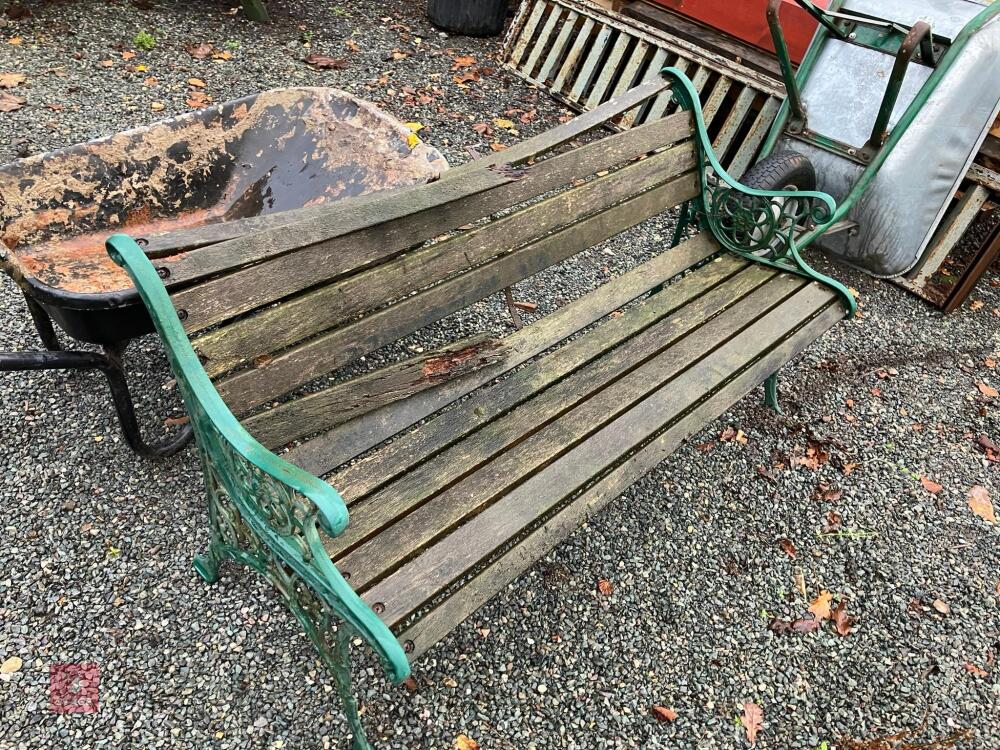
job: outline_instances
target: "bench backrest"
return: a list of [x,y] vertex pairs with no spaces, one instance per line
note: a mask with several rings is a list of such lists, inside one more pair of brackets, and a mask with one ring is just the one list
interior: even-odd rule
[[[292,224],[266,226],[250,234],[205,245],[158,262],[188,335],[220,393],[235,414],[243,414],[558,263],[694,196],[698,190],[691,116],[681,111],[643,126],[579,144],[576,140],[663,93],[665,82],[655,81],[635,88],[603,106],[510,149],[450,171],[438,182],[345,201],[318,211],[305,209]],[[574,147],[540,158],[572,141]]]

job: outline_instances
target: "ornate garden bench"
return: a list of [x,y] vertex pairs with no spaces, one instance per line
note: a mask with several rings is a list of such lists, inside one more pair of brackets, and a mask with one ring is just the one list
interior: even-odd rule
[[[152,260],[130,236],[114,235],[107,242],[109,253],[132,277],[162,336],[194,429],[208,492],[212,542],[195,569],[212,582],[226,558],[247,564],[272,581],[336,677],[357,749],[367,746],[350,686],[348,637],[356,632],[378,653],[392,681],[405,680],[411,663],[696,431],[766,379],[772,404],[776,371],[854,308],[846,288],[808,268],[794,248],[795,224],[822,218],[834,204],[821,192],[767,193],[738,186],[715,161],[690,82],[670,68],[661,80],[645,83],[588,113],[501,153],[449,171],[438,182],[343,202],[287,226],[199,246],[172,260]],[[680,226],[674,246],[501,339],[481,334],[347,378],[326,377],[391,344],[678,205],[703,230],[688,239]],[[600,127],[640,107],[666,102],[674,96],[677,113],[613,135]]]

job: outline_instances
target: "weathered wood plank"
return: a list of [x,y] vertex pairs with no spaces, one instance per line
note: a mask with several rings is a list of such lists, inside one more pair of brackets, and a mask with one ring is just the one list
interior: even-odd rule
[[739,178],[750,165],[772,124],[782,102],[775,97],[769,97],[763,104],[746,136],[742,141],[727,168],[731,175]]
[[733,83],[732,79],[725,76],[721,75],[716,82],[711,93],[705,101],[703,107],[703,117],[707,127],[711,127],[718,112],[723,102]]
[[[205,361],[206,370],[212,377],[241,364],[286,348],[329,329],[359,314],[379,307],[533,241],[554,230],[612,206],[648,188],[664,182],[694,167],[693,144],[687,142],[528,206],[512,214],[439,243],[433,244],[338,282],[323,286],[197,337],[192,343]],[[255,283],[260,290],[274,287],[271,275],[256,273]]]
[[561,93],[569,80],[576,67],[577,63],[585,48],[595,24],[594,19],[587,16],[577,34],[576,38],[557,75],[553,85],[553,91]]
[[511,53],[510,60],[511,64],[516,66],[522,58],[533,36],[547,5],[546,0],[536,0],[535,5],[526,23],[520,33],[518,40]]
[[503,359],[505,353],[501,340],[482,334],[423,355],[394,364],[287,402],[242,420],[242,424],[259,442],[272,449],[313,433],[347,421],[371,410],[402,399],[446,381],[474,371]]
[[[618,328],[607,323],[584,335],[589,341],[605,348],[606,353],[554,383],[562,368],[552,354],[516,373],[515,390],[520,385],[537,388],[534,396],[493,420],[482,420],[478,430],[426,461],[414,455],[410,468],[385,487],[358,502],[356,491],[350,494],[353,519],[348,529],[326,547],[333,558],[342,556],[368,540],[399,518],[465,477],[476,483],[471,474],[506,450],[525,439],[540,442],[533,434],[586,400],[597,397],[595,405],[583,409],[603,420],[601,401],[611,401],[614,408],[627,408],[627,382],[633,381],[638,392],[659,386],[651,372],[662,378],[668,371],[649,363],[686,336],[699,339],[710,338],[715,331],[701,328],[717,312],[738,304],[776,274],[772,271],[757,267],[738,274],[677,311],[645,328],[617,347]],[[662,295],[654,295],[646,307],[628,311],[625,317],[651,317]],[[477,401],[485,407],[494,391],[503,400],[506,382],[486,387]],[[685,351],[671,351],[669,368],[682,368]],[[589,423],[584,415],[572,419],[582,429],[595,429],[599,422]],[[752,314],[752,308],[743,302],[740,315]],[[711,275],[712,267],[694,273]],[[457,495],[468,498],[463,489],[456,487]],[[544,450],[534,458],[545,462]],[[517,472],[512,473],[510,481],[516,481]],[[607,388],[607,395],[594,395]],[[502,490],[502,483],[491,491]],[[575,348],[578,340],[567,345]],[[549,446],[556,451],[563,446]],[[700,342],[688,346],[705,346]]]
[[495,418],[522,403],[534,394],[605,353],[605,347],[613,347],[687,305],[701,305],[721,285],[746,268],[746,262],[733,256],[724,256],[683,278],[629,310],[628,314],[602,322],[602,336],[593,336],[587,332],[545,356],[542,363],[521,368],[491,388],[485,389],[365,457],[327,477],[327,481],[336,488],[349,505],[397,478],[414,466],[447,448]]
[[[503,152],[448,170],[436,182],[365,195],[326,206],[298,209],[305,218],[286,224],[284,214],[281,218],[258,217],[191,230],[205,241],[212,235],[214,244],[168,258],[156,264],[169,270],[168,288],[179,288],[193,281],[364,229],[449,203],[515,179],[506,169],[490,174],[486,167],[502,164],[522,164],[601,126],[610,119],[654,95],[665,85],[653,83],[630,90],[621,97],[523,142]],[[185,230],[170,234],[180,246],[185,246]]]
[[[383,604],[382,618],[389,623],[399,622],[461,576],[475,569],[504,541],[512,538],[577,492],[613,469],[632,451],[655,439],[671,421],[680,417],[724,385],[727,380],[793,333],[803,322],[832,304],[832,292],[811,284],[746,329],[744,335],[732,339],[679,376],[555,461],[536,473],[466,523],[436,540],[434,544],[367,589],[358,586],[367,602]],[[352,586],[362,572],[352,570]]]
[[523,72],[530,77],[531,73],[534,69],[542,53],[545,49],[547,45],[551,34],[562,13],[562,7],[558,5],[553,5],[545,22],[539,35],[538,41],[533,45],[530,53],[526,61],[522,67]]
[[[632,199],[558,231],[534,243],[414,295],[352,323],[310,340],[253,369],[242,371],[218,383],[217,389],[235,413],[239,414],[353,361],[360,357],[503,289],[606,239],[697,194],[697,183],[692,172]],[[206,369],[214,369],[210,360]]]
[[[172,299],[175,307],[186,311],[185,327],[190,334],[303,290],[391,259],[424,240],[548,192],[553,189],[611,168],[675,141],[682,140],[690,134],[690,120],[679,114],[659,127],[637,128],[634,135],[621,133],[580,147],[572,152],[555,156],[525,168],[519,179],[501,179],[490,188],[458,200],[307,247],[174,293]],[[470,182],[476,182],[481,175],[470,175]]]
[[599,105],[607,92],[623,56],[630,43],[630,36],[620,33],[607,59],[602,65],[599,75],[587,97],[584,107],[591,108]]
[[702,233],[674,248],[655,257],[504,339],[510,353],[505,361],[431,390],[415,395],[404,402],[374,411],[287,452],[285,458],[314,474],[322,476],[406,428],[567,338],[717,252],[720,248],[709,233]]
[[442,181],[450,181],[464,178],[466,172],[484,165],[503,164],[520,165],[547,152],[564,145],[597,128],[602,127],[624,112],[643,103],[669,86],[669,82],[661,78],[634,87],[624,94],[578,116],[569,121],[500,152],[484,156],[480,159],[448,170],[442,177]]
[[558,35],[543,64],[535,80],[539,83],[544,85],[560,60],[574,29],[579,14],[573,10],[569,10]]
[[[399,634],[399,640],[409,646],[408,654],[411,660],[417,658],[565,539],[612,500],[619,497],[637,478],[644,475],[672,453],[688,438],[747,394],[763,380],[800,353],[844,316],[834,303],[747,369],[737,375],[712,395],[606,476],[582,493],[564,508],[426,614]],[[400,617],[390,623],[398,626]]]
[[741,91],[736,100],[722,127],[713,142],[713,148],[724,167],[729,163],[726,159],[726,154],[744,121],[757,94],[755,90],[748,86]]
[[604,52],[610,40],[612,29],[607,26],[602,26],[582,65],[572,88],[567,96],[570,100],[575,101],[581,100],[596,72],[598,63],[603,57]]
[[[785,276],[766,284],[687,336],[606,384],[603,362],[612,375],[620,364],[613,355],[582,371],[579,376],[520,407],[517,416],[499,420],[435,461],[430,473],[444,472],[443,482],[416,470],[429,485],[428,492],[402,478],[398,494],[391,488],[354,507],[352,524],[357,530],[349,540],[359,545],[334,559],[339,569],[350,574],[352,586],[360,592],[389,574],[399,565],[451,529],[477,515],[490,514],[495,502],[525,523],[538,515],[537,509],[561,496],[544,481],[536,480],[554,472],[582,481],[615,453],[626,453],[633,445],[626,438],[630,420],[622,421],[632,409],[665,387],[674,396],[663,404],[668,407],[640,417],[639,422],[665,422],[676,413],[676,399],[691,395],[673,380],[692,367],[707,381],[709,374],[697,365],[712,352],[770,310],[803,286],[802,279]],[[467,536],[483,554],[510,537],[491,534],[480,527],[484,534]],[[532,420],[531,409],[536,405],[543,418],[552,410],[558,417],[534,426],[537,431],[521,436],[518,421]],[[566,460],[594,436],[599,436],[600,451],[583,451],[595,463]],[[560,414],[558,407],[579,380],[582,392],[568,410]],[[750,325],[748,333],[773,339],[772,327]],[[448,471],[448,461],[455,463],[460,481]],[[537,496],[520,492],[518,488],[530,484]],[[607,430],[614,423],[624,430],[617,436]],[[650,353],[640,344],[638,353]],[[514,445],[503,451],[509,440]]]

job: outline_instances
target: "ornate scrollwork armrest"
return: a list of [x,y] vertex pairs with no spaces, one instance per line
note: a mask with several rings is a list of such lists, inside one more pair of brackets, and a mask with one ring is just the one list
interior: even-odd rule
[[697,216],[703,228],[710,230],[723,247],[750,260],[804,276],[831,287],[841,296],[851,316],[856,310],[856,301],[848,289],[838,281],[813,269],[801,256],[803,232],[814,238],[830,225],[837,210],[836,201],[828,194],[820,191],[794,190],[761,190],[741,184],[724,169],[713,149],[702,114],[696,89],[683,72],[676,68],[667,67],[662,70],[663,75],[673,79],[673,96],[682,108],[692,113],[698,150],[697,162],[700,186],[696,209]]
[[387,627],[346,582],[325,551],[319,530],[336,537],[348,526],[348,507],[333,487],[271,453],[248,434],[222,400],[199,362],[156,270],[137,243],[129,235],[117,234],[108,239],[106,248],[114,261],[128,271],[161,336],[192,424],[203,466],[214,535],[209,553],[196,561],[196,568],[206,579],[216,578],[218,563],[227,556],[251,565],[275,585],[325,659],[336,659],[337,618],[362,637],[375,649],[391,679],[399,683],[409,675],[409,664],[403,649]]

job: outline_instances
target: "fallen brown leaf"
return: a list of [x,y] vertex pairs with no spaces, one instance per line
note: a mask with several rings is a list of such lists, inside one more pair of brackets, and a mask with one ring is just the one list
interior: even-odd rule
[[988,492],[985,487],[979,485],[975,485],[968,491],[968,504],[973,513],[982,518],[992,523],[996,523],[996,518],[995,511]]
[[475,65],[477,61],[475,57],[471,56],[457,56],[453,58],[454,63],[451,70],[457,70]]
[[651,713],[655,719],[661,722],[672,722],[677,719],[678,715],[674,710],[663,706],[654,705],[651,709]]
[[791,559],[795,559],[797,552],[795,545],[787,538],[782,538],[778,540],[778,544],[781,548]]
[[343,58],[336,58],[326,55],[312,53],[304,58],[304,62],[317,69],[327,69],[340,70],[345,69],[349,66],[347,60]]
[[938,598],[933,600],[931,605],[935,611],[943,615],[950,614],[950,606],[943,599]]
[[832,620],[836,632],[841,636],[847,636],[852,632],[852,628],[855,622],[854,618],[847,614],[845,602],[840,601],[832,611]]
[[207,42],[200,42],[202,43],[187,45],[185,48],[186,52],[192,57],[196,59],[205,59],[212,55],[214,51],[213,45]]
[[978,382],[977,387],[982,395],[990,399],[997,398],[1000,394],[996,389],[984,382]]
[[460,734],[455,738],[454,745],[455,750],[478,750],[479,746],[478,742],[464,734]]
[[200,90],[195,90],[190,92],[186,100],[187,105],[195,109],[202,109],[208,107],[213,101],[211,96]]
[[812,601],[807,610],[812,613],[817,620],[822,621],[830,618],[831,614],[832,594],[828,591],[822,590],[818,597]]
[[513,306],[518,309],[523,311],[530,312],[537,310],[538,306],[536,303],[527,301],[513,301]]
[[197,88],[204,88],[208,85],[202,79],[196,78],[189,78],[187,82],[190,85]]
[[597,588],[600,593],[605,596],[609,596],[613,593],[614,589],[613,584],[609,581],[605,579],[599,579],[597,584]]
[[468,70],[453,76],[453,80],[456,84],[463,85],[469,83],[478,81],[480,78],[479,73],[473,70]]
[[6,91],[0,91],[0,112],[8,112],[15,111],[23,107],[26,102],[25,98],[17,96]]
[[978,677],[984,677],[988,676],[988,672],[974,664],[966,661],[963,665],[966,671]]
[[937,494],[943,489],[942,485],[932,480],[925,476],[921,476],[920,480],[921,484],[925,490],[932,494]]
[[740,720],[746,732],[747,738],[751,745],[756,745],[757,736],[762,727],[763,719],[763,713],[761,707],[755,703],[751,702],[746,702],[743,706],[743,713]]
[[7,72],[9,73],[0,73],[0,88],[13,88],[19,85],[25,81],[27,77],[23,74],[19,73]]
[[126,50],[121,53],[122,60],[130,60],[136,57],[136,53],[134,51]]

